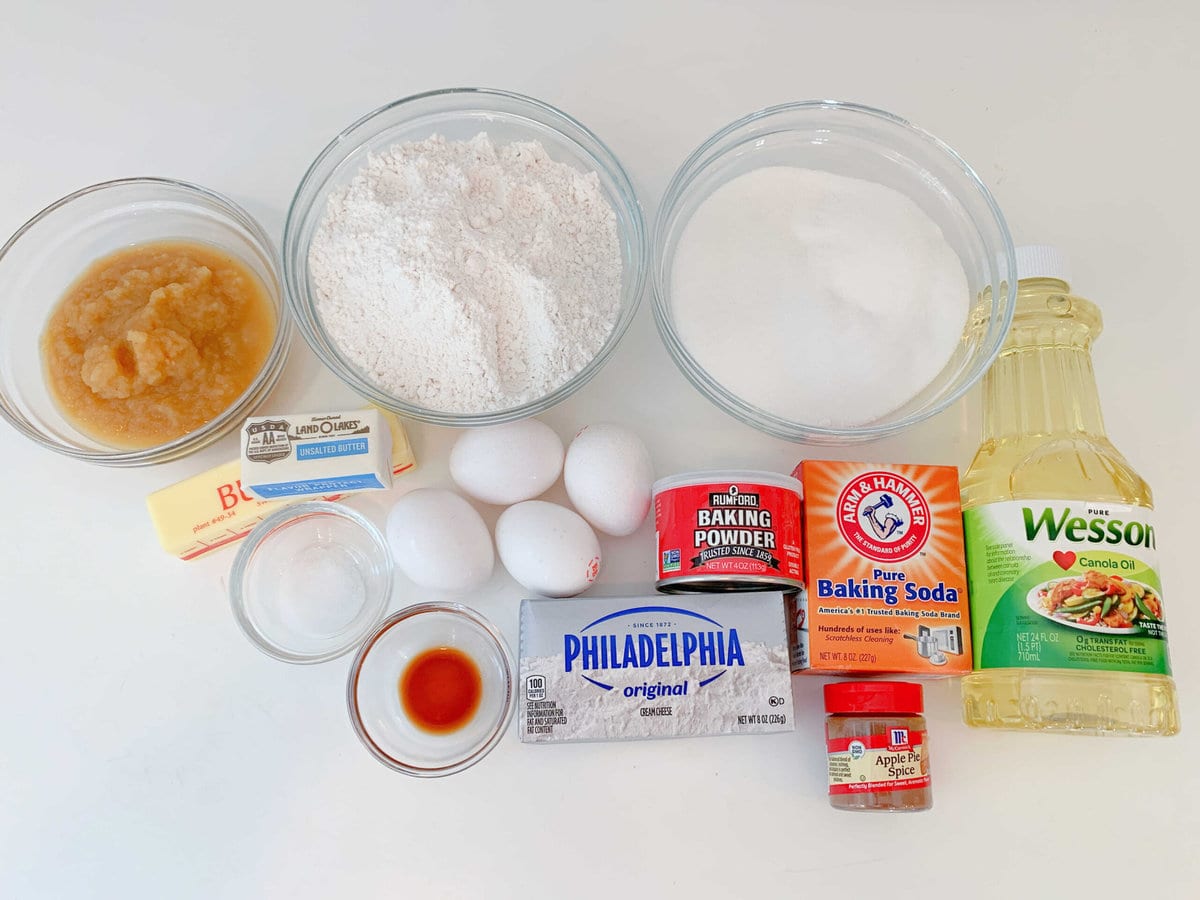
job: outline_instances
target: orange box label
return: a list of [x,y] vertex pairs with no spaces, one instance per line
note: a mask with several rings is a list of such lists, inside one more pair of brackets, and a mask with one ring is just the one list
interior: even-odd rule
[[952,466],[897,465],[827,461],[803,461],[792,472],[805,485],[802,516],[806,590],[796,598],[793,617],[792,670],[820,673],[897,673],[955,675],[971,672],[971,647],[958,470]]

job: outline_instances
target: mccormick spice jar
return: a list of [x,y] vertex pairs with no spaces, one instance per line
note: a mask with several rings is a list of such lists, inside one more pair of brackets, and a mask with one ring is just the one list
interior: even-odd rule
[[768,472],[739,470],[687,472],[658,480],[653,487],[658,558],[656,587],[663,592],[706,592],[768,590],[795,591],[803,586],[800,512],[801,508],[801,484],[796,478]]
[[916,811],[929,809],[932,805],[925,720],[923,716],[923,690],[920,684],[888,681],[858,681],[826,684],[824,690],[830,804],[836,809],[886,811]]

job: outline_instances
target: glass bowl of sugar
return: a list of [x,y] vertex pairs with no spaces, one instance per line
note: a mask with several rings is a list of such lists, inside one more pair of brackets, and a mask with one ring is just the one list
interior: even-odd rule
[[932,417],[962,397],[994,360],[1012,321],[1016,287],[1014,249],[1005,220],[985,184],[954,150],[927,132],[887,112],[832,100],[774,106],[741,119],[715,133],[682,164],[667,189],[654,230],[651,275],[655,318],[664,342],[685,377],[720,408],[749,425],[784,439],[814,443],[845,443],[885,437]]
[[265,654],[285,662],[301,664],[325,662],[355,649],[384,617],[390,598],[393,580],[393,564],[388,546],[379,530],[359,513],[338,503],[315,501],[292,504],[271,514],[253,530],[240,547],[230,572],[229,594],[235,620],[248,639]]
[[319,154],[300,183],[286,218],[282,256],[287,300],[302,333],[318,357],[347,385],[377,405],[419,420],[447,426],[493,425],[538,414],[564,399],[589,381],[612,355],[634,316],[644,286],[649,244],[633,184],[610,149],[581,123],[539,100],[497,90],[457,89],[418,94],[378,109],[348,127]]

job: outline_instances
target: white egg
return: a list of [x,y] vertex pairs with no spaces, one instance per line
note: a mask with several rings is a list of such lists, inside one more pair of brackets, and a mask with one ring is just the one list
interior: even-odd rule
[[514,505],[502,513],[496,525],[496,544],[501,560],[513,578],[530,591],[549,597],[567,597],[583,592],[598,576],[601,558],[599,541],[588,523],[573,511],[553,503],[533,500]]
[[562,440],[547,424],[535,419],[527,419],[501,425],[465,431],[452,448],[449,459],[449,470],[454,482],[467,494],[485,503],[506,506],[539,496],[553,485],[562,470],[564,451]]
[[616,424],[602,423],[585,427],[578,433],[568,449],[564,469],[564,483],[572,504],[588,522],[601,532],[615,536],[625,536],[635,531],[645,519],[651,504],[654,473],[650,455],[642,440],[629,429]]
[[440,489],[418,489],[401,497],[389,513],[386,525],[386,536],[397,567],[417,585],[433,589],[464,591],[479,587],[489,579],[493,570],[495,557],[491,536],[483,519],[467,500],[451,491]]

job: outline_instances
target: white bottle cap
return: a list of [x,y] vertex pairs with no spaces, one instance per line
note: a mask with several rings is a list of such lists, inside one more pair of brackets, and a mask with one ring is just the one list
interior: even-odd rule
[[1049,245],[1023,245],[1015,248],[1016,266],[1018,280],[1034,278],[1050,278],[1070,282],[1071,273],[1066,255],[1056,247]]

